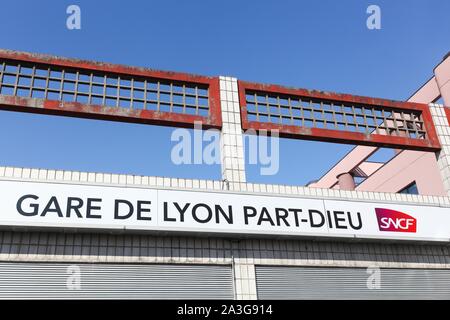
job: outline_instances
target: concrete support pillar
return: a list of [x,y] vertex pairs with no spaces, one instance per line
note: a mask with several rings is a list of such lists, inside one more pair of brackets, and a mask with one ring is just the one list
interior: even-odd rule
[[450,51],[444,58],[442,62],[434,69],[435,77],[439,90],[445,106],[450,107]]
[[238,300],[256,300],[257,298],[256,278],[255,271],[255,264],[239,263],[235,263],[233,267],[234,267],[234,278],[235,298]]
[[355,183],[353,174],[349,173],[350,172],[346,172],[338,175],[337,176],[339,188],[341,190],[354,190],[355,188]]
[[220,76],[220,94],[222,113],[222,117],[223,125],[221,135],[221,149],[222,171],[222,178],[227,181],[224,186],[232,190],[239,190],[239,183],[246,182],[244,155],[243,139],[240,112],[238,88],[236,78]]
[[442,149],[437,154],[437,158],[438,168],[439,168],[444,186],[444,188],[450,197],[450,127],[444,110],[444,106],[439,104],[430,104],[430,110],[432,117],[436,130]]

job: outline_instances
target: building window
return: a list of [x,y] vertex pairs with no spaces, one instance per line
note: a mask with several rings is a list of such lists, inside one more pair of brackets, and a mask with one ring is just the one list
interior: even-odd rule
[[407,194],[414,194],[418,195],[419,194],[416,182],[414,180],[414,182],[410,184],[404,188],[399,191],[398,193]]

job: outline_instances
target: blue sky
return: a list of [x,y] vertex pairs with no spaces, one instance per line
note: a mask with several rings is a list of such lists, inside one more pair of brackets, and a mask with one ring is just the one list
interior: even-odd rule
[[[330,1],[214,1],[210,0],[174,1],[25,1],[3,1],[1,8],[0,35],[2,48],[148,67],[156,69],[188,72],[206,75],[229,75],[245,80],[403,100],[407,98],[432,75],[433,68],[449,50],[450,20],[450,4],[449,0],[413,1]],[[0,165],[181,177],[220,179],[220,166],[177,166],[170,162],[170,151],[174,144],[170,140],[171,128],[23,114],[0,111]],[[350,146],[282,139],[280,146],[280,172],[274,176],[260,176],[257,166],[247,166],[248,181],[265,182],[292,184],[302,184],[319,177],[335,162],[348,152]],[[68,30],[66,26],[66,7],[71,4],[79,4],[82,14],[82,30]],[[366,8],[371,4],[380,5],[382,30],[367,30],[366,25]]]

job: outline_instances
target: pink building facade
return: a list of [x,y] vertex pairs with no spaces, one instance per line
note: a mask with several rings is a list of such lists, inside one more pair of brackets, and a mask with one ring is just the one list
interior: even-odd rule
[[[380,148],[358,145],[316,182],[309,184],[310,187],[382,192],[405,192],[409,186],[415,186],[415,192],[422,195],[448,195],[448,190],[444,185],[443,177],[437,161],[439,153],[396,149],[394,157],[385,163],[366,161],[370,156],[377,152]],[[445,114],[449,116],[450,96],[450,56],[448,53],[440,64],[435,67],[433,77],[418,89],[407,101],[430,104],[435,102],[442,98]],[[356,185],[354,181],[355,176],[361,178],[362,182]]]

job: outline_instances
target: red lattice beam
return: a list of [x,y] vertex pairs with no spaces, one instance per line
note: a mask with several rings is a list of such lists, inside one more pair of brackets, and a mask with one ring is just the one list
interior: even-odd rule
[[220,107],[219,78],[172,72],[159,71],[142,68],[72,59],[5,50],[0,50],[0,109],[16,111],[128,122],[185,127],[193,127],[195,121],[202,122],[204,128],[221,128],[222,123]]
[[238,81],[239,90],[242,124],[244,130],[252,129],[258,132],[262,130],[278,130],[280,136],[284,137],[342,143],[430,151],[440,150],[440,145],[428,106],[425,104],[388,100],[343,94],[288,88],[276,85],[268,85]]

